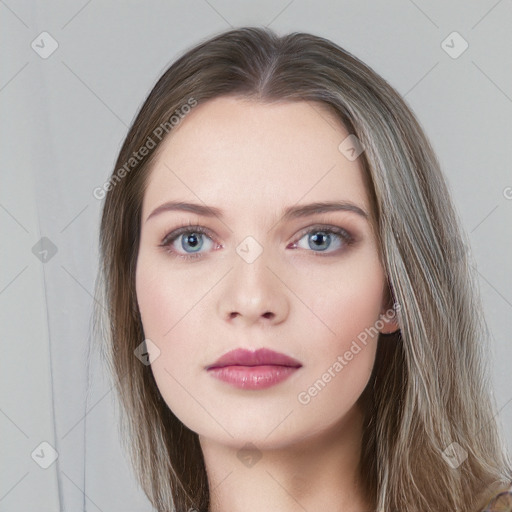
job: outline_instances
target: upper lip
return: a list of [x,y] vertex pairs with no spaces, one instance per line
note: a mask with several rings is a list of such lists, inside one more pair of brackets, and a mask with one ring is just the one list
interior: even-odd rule
[[293,367],[302,367],[301,363],[295,359],[284,354],[265,348],[261,348],[255,351],[240,348],[228,352],[222,356],[212,364],[206,367],[207,370],[214,368],[234,365],[247,366],[270,365],[275,365]]

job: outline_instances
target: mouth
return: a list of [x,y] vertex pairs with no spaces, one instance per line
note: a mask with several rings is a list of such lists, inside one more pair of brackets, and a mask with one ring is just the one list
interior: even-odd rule
[[257,390],[269,388],[285,380],[303,366],[299,361],[287,355],[263,348],[254,352],[243,349],[238,349],[228,352],[211,365],[207,366],[206,370],[214,377],[238,388]]

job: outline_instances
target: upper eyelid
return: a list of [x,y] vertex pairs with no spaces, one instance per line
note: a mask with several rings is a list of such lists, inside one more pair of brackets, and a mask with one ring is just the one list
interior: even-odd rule
[[212,231],[204,226],[198,224],[198,225],[192,224],[194,225],[186,225],[178,227],[167,232],[162,239],[162,243],[167,242],[165,241],[170,241],[177,238],[183,234],[191,232],[199,231],[207,235],[214,240],[216,239],[212,235]]

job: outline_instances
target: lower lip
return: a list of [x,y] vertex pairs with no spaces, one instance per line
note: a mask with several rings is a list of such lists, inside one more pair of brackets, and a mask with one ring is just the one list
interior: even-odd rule
[[238,388],[256,390],[265,389],[275,385],[285,380],[300,368],[274,365],[261,365],[257,366],[229,366],[209,369],[208,372],[214,377]]

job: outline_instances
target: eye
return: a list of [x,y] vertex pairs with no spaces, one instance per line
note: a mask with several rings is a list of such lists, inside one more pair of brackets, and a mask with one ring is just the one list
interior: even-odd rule
[[[170,233],[165,237],[160,246],[165,248],[167,252],[174,256],[182,258],[186,260],[194,259],[202,257],[201,249],[204,247],[206,239],[209,239],[210,245],[213,243],[212,238],[206,235],[210,232],[208,230],[201,226],[189,224]],[[176,249],[175,244],[177,242],[181,249]],[[209,244],[206,242],[207,250]],[[180,252],[182,249],[184,253]]]
[[[218,248],[223,246],[215,243],[210,235],[210,231],[202,226],[189,224],[173,231],[164,237],[160,245],[167,252],[173,256],[188,260],[197,259],[202,257],[204,252],[212,249],[213,244]],[[301,233],[298,241],[291,244],[290,248],[312,249],[315,255],[324,253],[329,254],[336,252],[342,251],[348,246],[352,245],[355,241],[354,237],[347,231],[340,227],[319,225],[308,228]],[[300,245],[301,241],[307,237],[306,243],[306,247]],[[201,251],[204,247],[206,242],[206,251]]]
[[[334,226],[315,226],[309,228],[301,233],[301,238],[291,246],[294,248],[298,247],[300,248],[313,249],[313,253],[322,253],[327,252],[328,254],[338,251],[343,250],[345,246],[351,246],[355,241],[353,237],[349,232],[342,228]],[[305,247],[299,245],[304,238],[305,240]]]

